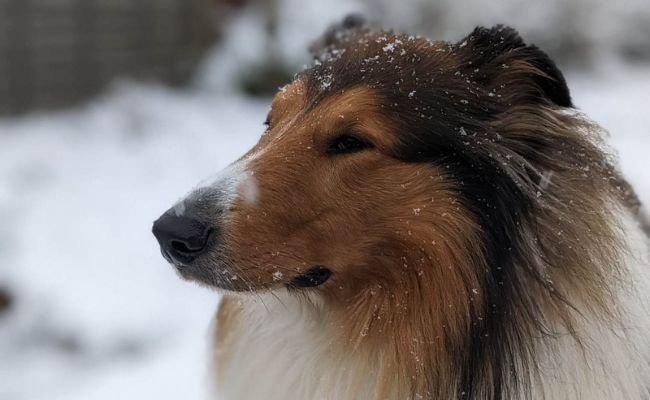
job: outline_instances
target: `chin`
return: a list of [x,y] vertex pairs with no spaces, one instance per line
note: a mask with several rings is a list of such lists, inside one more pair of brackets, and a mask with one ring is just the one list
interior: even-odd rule
[[311,47],[316,62],[275,95],[260,142],[221,173],[210,185],[199,187],[161,216],[152,228],[165,258],[175,266],[182,277],[223,292],[216,320],[214,378],[220,399],[238,400],[571,399],[650,399],[650,243],[642,206],[602,144],[603,130],[574,108],[565,79],[550,57],[507,27],[477,28],[457,44],[372,30],[351,19]]

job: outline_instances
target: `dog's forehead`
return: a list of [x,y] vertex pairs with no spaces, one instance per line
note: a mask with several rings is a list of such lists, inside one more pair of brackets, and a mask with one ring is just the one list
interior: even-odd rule
[[306,94],[310,101],[318,102],[331,94],[360,84],[390,93],[401,93],[407,94],[424,86],[435,87],[434,78],[455,69],[459,61],[452,44],[445,42],[435,42],[419,37],[383,32],[363,32],[347,38],[334,46],[310,68],[304,71],[300,76],[305,83]]
[[303,108],[305,104],[305,85],[302,79],[298,78],[292,82],[280,88],[279,90],[272,100],[269,114],[269,118],[271,123],[277,120],[285,118],[291,114]]

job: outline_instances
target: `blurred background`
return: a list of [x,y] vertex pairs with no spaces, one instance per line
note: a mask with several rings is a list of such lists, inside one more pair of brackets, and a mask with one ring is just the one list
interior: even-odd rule
[[438,39],[457,41],[477,26],[504,23],[516,27],[525,39],[547,51],[565,72],[577,106],[612,133],[608,143],[619,156],[622,169],[647,204],[650,200],[650,4],[648,0],[606,1],[591,0],[503,1],[461,0],[273,0],[0,0],[0,400],[205,399],[208,394],[209,337],[218,294],[178,279],[161,257],[149,227],[155,218],[196,183],[230,163],[258,140],[272,93],[311,61],[305,49],[327,26],[351,12],[362,13],[382,26]]

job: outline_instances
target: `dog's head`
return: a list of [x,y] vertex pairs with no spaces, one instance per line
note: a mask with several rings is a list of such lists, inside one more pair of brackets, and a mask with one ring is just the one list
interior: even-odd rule
[[[425,39],[360,29],[354,19],[343,25],[344,32],[331,31],[313,49],[318,61],[275,95],[260,142],[211,183],[197,189],[162,216],[153,226],[164,255],[184,277],[230,291],[259,291],[286,288],[302,294],[307,290],[321,294],[343,342],[383,343],[389,331],[397,344],[392,365],[406,368],[405,376],[422,377],[412,393],[429,393],[432,398],[492,398],[504,392],[503,398],[519,398],[518,381],[535,373],[521,355],[534,353],[533,337],[549,335],[549,326],[567,325],[558,334],[571,333],[572,307],[611,312],[609,283],[619,267],[618,235],[612,214],[625,198],[634,206],[632,191],[599,147],[597,129],[573,109],[565,81],[553,62],[538,48],[526,45],[512,28],[477,29],[458,43],[430,42]],[[423,372],[427,365],[440,366],[438,375]]]
[[[565,80],[552,61],[536,47],[525,45],[514,30],[500,26],[490,29],[478,28],[458,43],[432,42],[416,37],[364,30],[351,32],[328,44],[313,67],[303,72],[275,96],[259,143],[210,183],[195,190],[157,220],[153,228],[166,258],[186,277],[214,287],[237,291],[314,287],[344,288],[361,282],[378,284],[433,270],[441,285],[479,287],[483,271],[455,267],[459,265],[476,265],[477,258],[500,258],[509,248],[520,217],[528,212],[549,169],[568,167],[548,159],[549,154],[561,150],[557,137],[547,134],[550,125],[563,122],[548,117],[548,111],[572,106]],[[585,151],[569,162],[589,164],[591,152]],[[571,138],[565,138],[563,146],[572,146]]]

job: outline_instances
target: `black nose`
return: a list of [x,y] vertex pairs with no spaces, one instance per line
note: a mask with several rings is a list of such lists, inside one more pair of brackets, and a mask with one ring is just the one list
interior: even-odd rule
[[202,253],[206,250],[212,231],[207,225],[197,220],[181,216],[177,216],[172,213],[167,212],[154,222],[152,231],[161,246],[161,250],[164,256],[174,262],[185,264],[192,262]]

